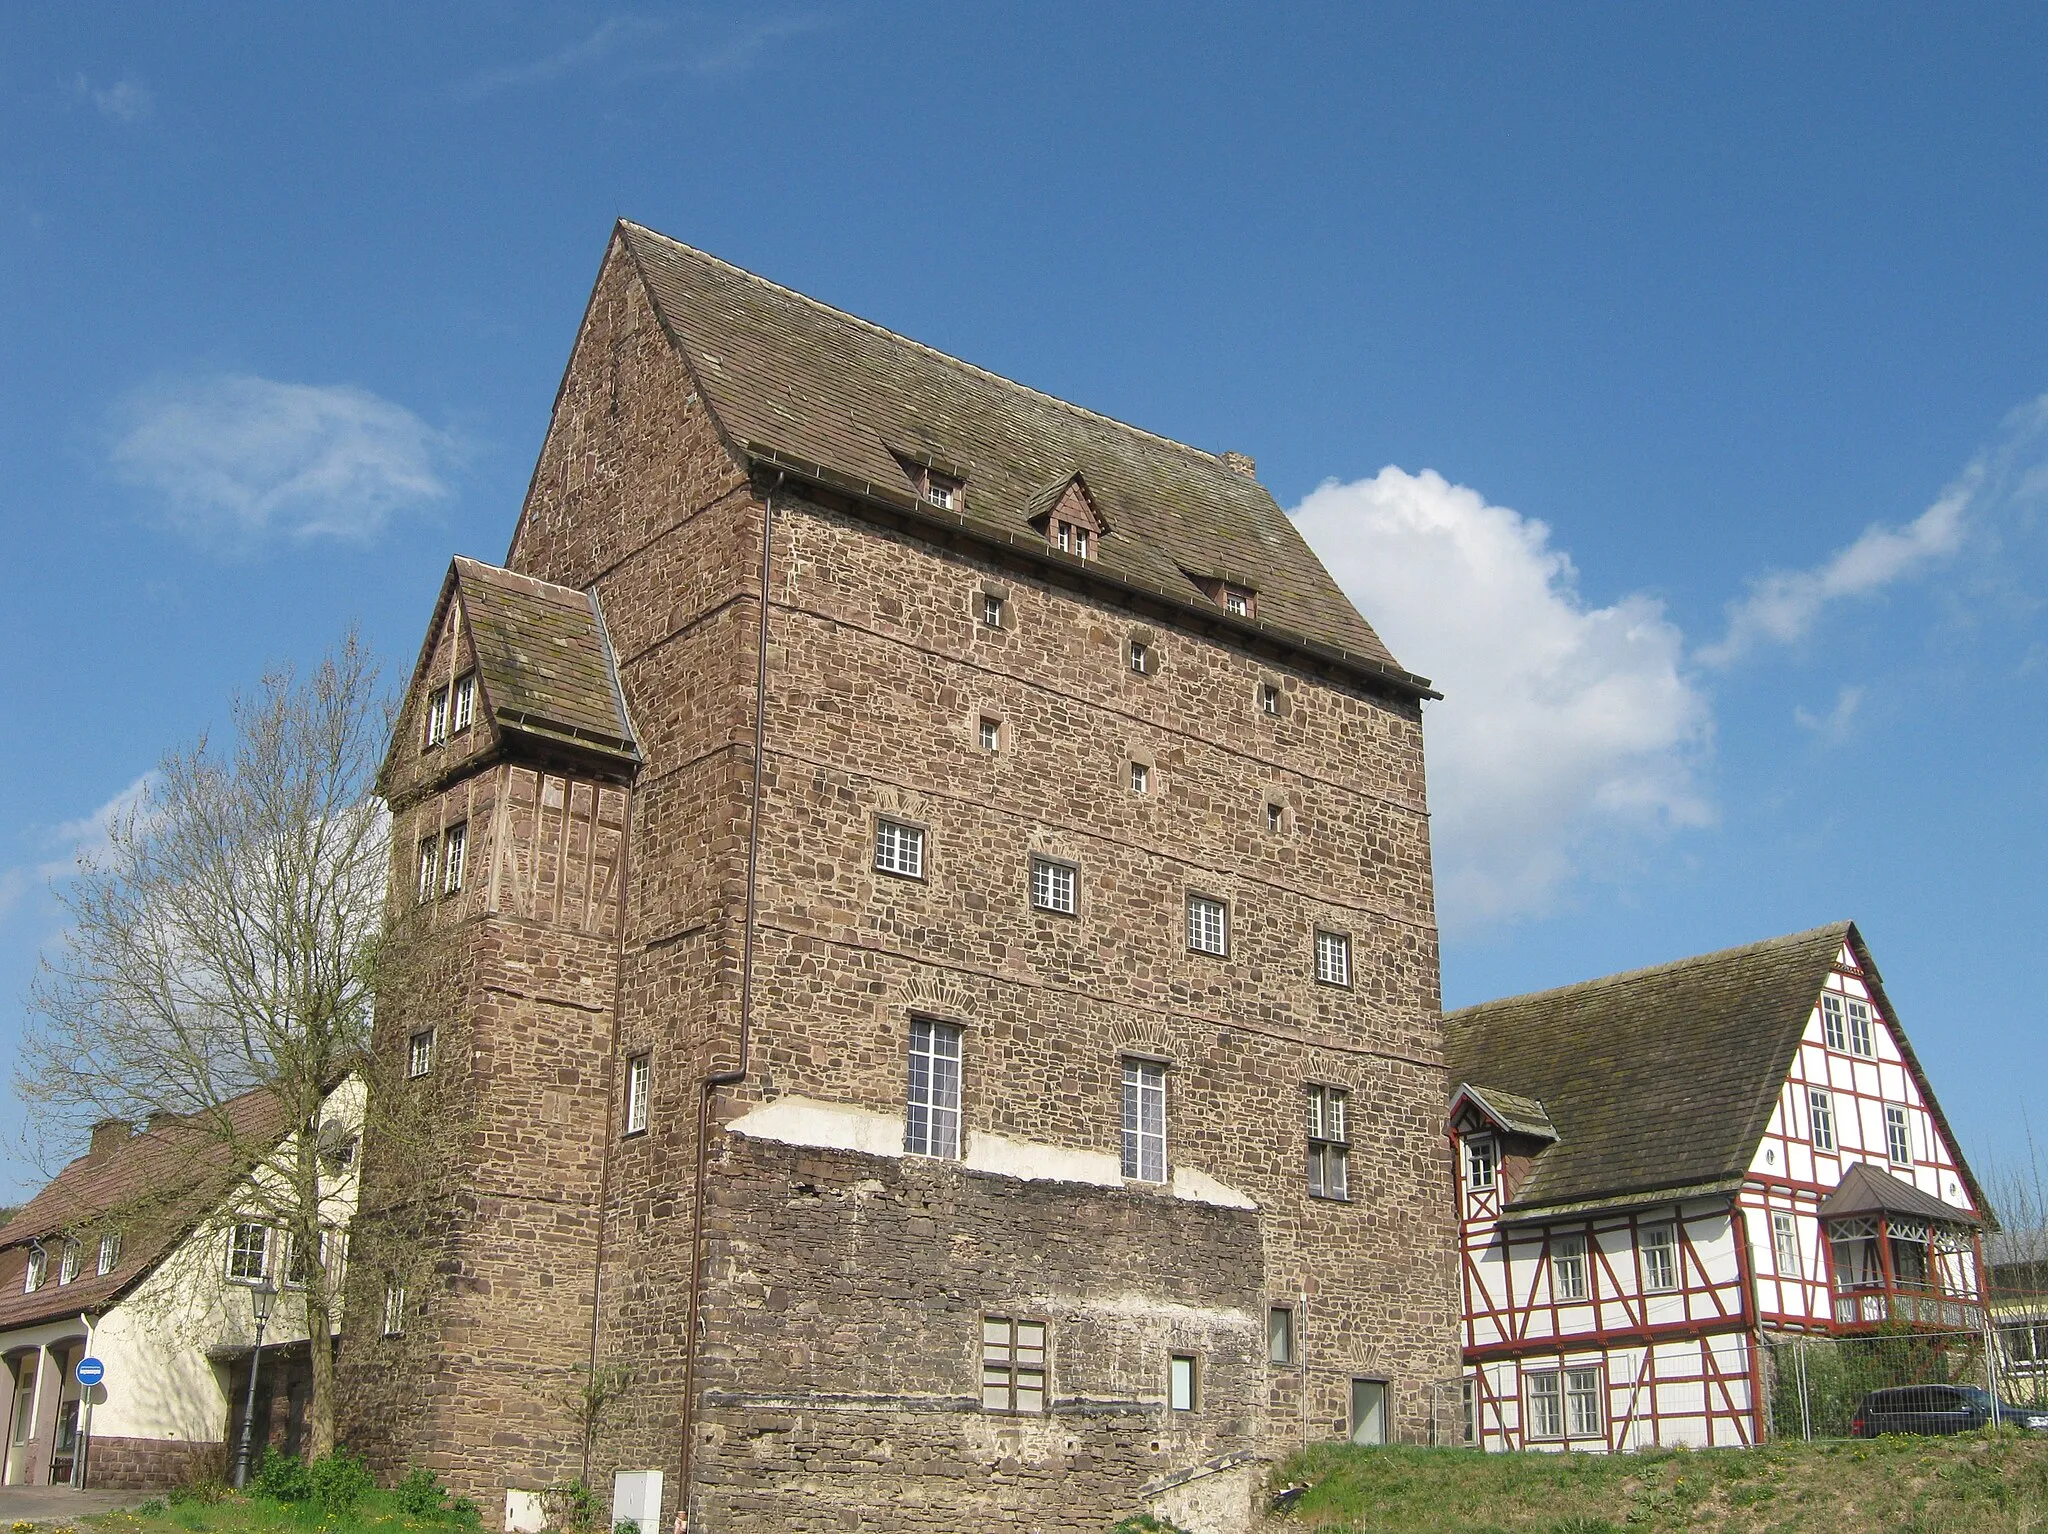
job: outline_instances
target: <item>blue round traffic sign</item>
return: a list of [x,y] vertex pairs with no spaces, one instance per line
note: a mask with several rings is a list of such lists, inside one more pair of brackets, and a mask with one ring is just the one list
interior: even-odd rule
[[94,1357],[85,1357],[78,1362],[75,1371],[75,1376],[78,1383],[88,1387],[100,1384],[105,1377],[105,1369],[102,1361]]

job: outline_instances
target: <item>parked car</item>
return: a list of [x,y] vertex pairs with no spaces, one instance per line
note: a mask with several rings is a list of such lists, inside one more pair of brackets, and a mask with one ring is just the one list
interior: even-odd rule
[[[1890,1388],[1865,1395],[1851,1424],[1852,1437],[1871,1438],[1886,1434],[1948,1435],[1989,1426],[1993,1417],[1993,1398],[1987,1390],[1973,1386],[1934,1384]],[[1997,1415],[2004,1424],[2048,1433],[2048,1409],[2000,1402]]]

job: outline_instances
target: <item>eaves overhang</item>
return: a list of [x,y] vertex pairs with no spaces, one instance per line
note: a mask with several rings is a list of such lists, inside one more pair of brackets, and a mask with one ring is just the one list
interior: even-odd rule
[[1709,1181],[1674,1187],[1620,1191],[1596,1197],[1536,1205],[1509,1203],[1497,1222],[1502,1225],[1520,1225],[1546,1222],[1575,1215],[1609,1212],[1675,1203],[1736,1193],[1746,1181],[1745,1175],[1737,1174]]
[[1004,529],[975,519],[960,511],[946,513],[897,488],[839,472],[768,444],[748,440],[743,447],[754,469],[783,473],[836,492],[861,505],[882,510],[900,522],[956,540],[964,540],[1056,573],[1065,579],[1127,601],[1160,606],[1207,629],[1231,634],[1248,644],[1292,653],[1341,673],[1362,686],[1413,701],[1439,700],[1444,696],[1424,678],[1335,645],[1313,640],[1258,619],[1236,616],[1160,586],[1113,574],[1087,561],[1051,548],[1038,535]]

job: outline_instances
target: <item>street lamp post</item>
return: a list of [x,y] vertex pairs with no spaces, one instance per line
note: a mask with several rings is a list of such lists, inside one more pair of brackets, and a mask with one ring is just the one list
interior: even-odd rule
[[233,1473],[233,1486],[238,1489],[244,1488],[250,1463],[254,1408],[261,1350],[265,1331],[277,1290],[266,1278],[251,1288],[250,1295],[256,1324],[255,1339],[250,1361],[250,1373],[241,1435]]

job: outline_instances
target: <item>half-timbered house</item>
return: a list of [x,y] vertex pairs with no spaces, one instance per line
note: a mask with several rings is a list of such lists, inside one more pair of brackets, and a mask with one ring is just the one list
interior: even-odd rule
[[1762,1437],[1764,1342],[1772,1333],[1845,1334],[1901,1325],[1932,1332],[1982,1327],[1981,1234],[1989,1212],[1855,926],[1847,923],[1457,1012],[1446,1017],[1461,1224],[1467,1438],[1490,1448],[1610,1449],[1748,1444]]

